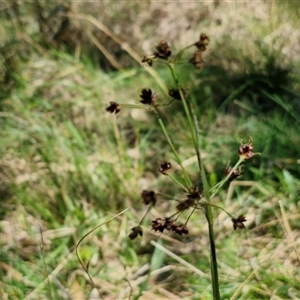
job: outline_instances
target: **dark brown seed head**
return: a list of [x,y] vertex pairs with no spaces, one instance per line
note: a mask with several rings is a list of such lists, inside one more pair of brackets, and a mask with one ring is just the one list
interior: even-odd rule
[[141,196],[143,200],[144,204],[149,205],[147,204],[152,204],[154,206],[156,203],[156,195],[154,191],[150,190],[143,190],[141,194]]
[[171,55],[172,52],[171,51],[169,43],[165,40],[161,40],[155,47],[155,49],[153,53],[155,57],[156,57],[167,60]]
[[240,229],[244,229],[246,228],[244,224],[245,221],[247,221],[245,217],[246,216],[241,215],[239,216],[237,217],[239,218],[232,218],[233,226],[235,231],[238,227]]
[[179,225],[174,231],[179,235],[187,235],[189,232],[186,226],[184,225]]
[[154,104],[157,98],[157,97],[156,93],[151,91],[151,89],[147,89],[145,88],[141,90],[140,95],[140,101],[142,104],[146,104],[149,105]]
[[208,36],[204,33],[201,33],[200,36],[200,40],[202,43],[203,44],[207,46],[209,44],[210,40]]
[[170,218],[165,218],[164,228],[169,231],[174,231],[174,230],[177,226],[175,220],[174,220]]
[[198,186],[194,186],[194,187],[190,189],[190,193],[187,196],[189,200],[194,200],[192,201],[198,200],[202,197],[201,196]]
[[207,45],[208,47],[209,41],[210,41],[208,36],[206,34],[202,33],[200,35],[199,41],[196,42],[195,45],[198,49],[199,50],[203,52],[204,50],[205,52]]
[[200,50],[196,50],[194,53],[193,57],[190,59],[190,63],[192,63],[195,67],[195,68],[199,70],[203,68],[204,64],[204,61],[202,57],[202,52]]
[[155,219],[157,220],[152,221],[152,225],[151,229],[155,231],[155,232],[158,231],[162,233],[164,231],[165,227],[165,222],[160,218]]
[[158,171],[164,175],[167,175],[168,171],[172,168],[171,163],[167,161],[164,161],[160,163],[160,167],[159,167]]
[[107,108],[106,106],[106,111],[110,113],[115,113],[117,115],[121,110],[121,105],[116,102],[110,102],[110,104]]
[[138,237],[138,236],[142,236],[143,234],[143,232],[141,226],[135,226],[137,227],[133,227],[131,230],[131,233],[129,234],[129,238],[132,240]]
[[168,92],[169,96],[173,98],[173,99],[180,100],[181,100],[181,96],[180,95],[179,90],[173,89],[169,89]]
[[[169,89],[168,92],[169,96],[176,100],[182,100],[181,97],[180,93],[178,89]],[[181,89],[181,90],[185,98],[187,95],[187,93],[186,89],[182,88]]]

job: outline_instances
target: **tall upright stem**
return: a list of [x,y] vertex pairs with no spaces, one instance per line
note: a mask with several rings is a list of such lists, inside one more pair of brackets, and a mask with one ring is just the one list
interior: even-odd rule
[[[193,143],[197,156],[198,164],[201,178],[203,186],[204,194],[207,201],[210,202],[210,189],[207,181],[206,174],[201,157],[201,148],[199,136],[199,128],[197,118],[192,102],[190,101],[188,107],[188,102],[180,86],[179,85],[179,81],[173,64],[169,63],[168,65],[178,90],[180,94],[181,98],[188,122],[192,138]],[[207,205],[205,209],[205,215],[208,223],[209,233],[210,246],[211,262],[211,274],[212,280],[213,298],[216,300],[220,300],[218,273],[217,258],[216,252],[214,231],[213,226],[214,222],[213,217],[212,210],[211,206]]]
[[208,223],[209,233],[210,246],[211,266],[212,287],[213,291],[213,298],[216,300],[220,300],[219,284],[218,277],[217,254],[216,256],[216,254],[215,239],[213,225],[214,224],[212,210],[210,206],[207,206],[205,210],[205,215]]

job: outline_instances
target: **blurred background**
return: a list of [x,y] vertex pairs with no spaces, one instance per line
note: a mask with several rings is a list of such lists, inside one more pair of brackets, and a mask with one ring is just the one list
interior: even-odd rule
[[[256,1],[250,2],[204,1],[45,1],[37,0],[29,2],[12,0],[0,2],[0,120],[1,124],[0,163],[0,299],[137,299],[211,299],[208,238],[206,222],[201,212],[193,215],[188,225],[190,234],[182,237],[167,234],[159,235],[150,230],[151,219],[172,215],[176,210],[177,201],[160,199],[145,223],[143,237],[131,242],[127,236],[131,228],[137,225],[146,210],[140,196],[142,189],[152,189],[183,200],[186,196],[171,180],[157,171],[159,161],[172,159],[171,151],[153,115],[147,111],[123,108],[118,118],[104,111],[110,101],[133,104],[138,102],[140,88],[150,88],[158,93],[158,102],[168,102],[162,87],[174,88],[172,77],[162,64],[154,63],[151,69],[141,65],[143,54],[149,54],[160,39],[168,40],[174,54],[197,41],[202,31],[210,37],[210,44],[204,56],[204,70],[198,71],[188,62],[194,51],[188,50],[183,57],[184,63],[177,66],[180,81],[195,102],[201,130],[204,163],[208,173],[208,181],[212,186],[224,178],[224,169],[230,160],[232,165],[238,160],[237,151],[241,140],[248,142],[249,136],[253,138],[254,151],[261,153],[244,164],[242,177],[226,187],[212,201],[235,215],[245,214],[247,230],[234,232],[230,218],[220,210],[214,211],[222,299],[300,299],[300,235],[299,231],[300,145],[299,123],[300,119],[300,7],[298,1]],[[197,183],[197,165],[181,103],[177,102],[161,110],[162,117],[191,178]],[[94,289],[75,256],[74,249],[81,236],[127,207],[129,211],[99,228],[80,244],[79,253],[100,291]],[[154,247],[155,241],[171,252],[165,252]],[[174,177],[180,175],[174,162]]]

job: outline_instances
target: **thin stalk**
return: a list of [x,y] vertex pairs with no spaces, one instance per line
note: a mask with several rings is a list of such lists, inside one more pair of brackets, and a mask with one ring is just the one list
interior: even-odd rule
[[80,264],[88,276],[93,287],[97,289],[99,292],[100,294],[100,290],[99,289],[94,282],[88,270],[88,266],[85,266],[79,255],[79,254],[78,250],[80,245],[85,238],[102,226],[108,223],[115,218],[119,216],[128,210],[130,208],[127,208],[107,220],[100,224],[95,227],[84,235],[78,242],[75,248],[75,252],[78,260]]
[[177,202],[180,202],[181,200],[174,198],[174,195],[171,195],[163,193],[157,193],[157,196],[160,196],[166,198],[170,200],[173,200]]
[[175,70],[174,64],[170,63],[169,62],[168,66],[171,72],[173,78],[180,94],[184,108],[188,121],[194,145],[197,143],[195,143],[196,141],[194,131],[194,129],[192,119],[189,108],[188,109],[187,101],[179,85],[179,81],[176,73]]
[[45,276],[47,280],[49,292],[50,294],[50,299],[53,300],[52,290],[49,276],[48,276],[46,264],[44,254],[44,250],[45,244],[44,242],[42,229],[40,225],[39,224],[39,228],[41,237],[41,242],[40,246],[42,257],[43,264],[44,266]]
[[196,210],[196,207],[194,207],[192,211],[188,217],[185,223],[186,226],[187,224],[195,210]]
[[[187,118],[193,143],[197,156],[198,164],[202,182],[205,196],[208,202],[210,202],[210,192],[208,183],[206,178],[206,174],[201,157],[199,133],[199,128],[197,118],[195,111],[191,102],[189,103],[191,107],[188,107],[187,101],[179,85],[179,81],[176,73],[174,67],[174,65],[170,63],[168,66],[172,74],[172,76],[179,91]],[[212,280],[213,298],[216,300],[220,300],[219,284],[218,277],[218,271],[216,251],[215,243],[215,239],[213,226],[214,222],[213,217],[212,210],[210,206],[206,206],[205,211],[205,215],[208,223],[211,254],[211,274]],[[191,112],[193,114],[194,120],[192,120]]]
[[199,206],[196,206],[196,208],[203,208],[204,204],[205,206],[209,206],[217,208],[223,210],[230,218],[234,218],[232,214],[231,214],[224,208],[218,205],[207,202],[204,203]]
[[[172,151],[176,161],[180,166],[182,170],[187,188],[191,187],[192,185],[192,183],[182,163],[170,137],[160,116],[157,108],[156,107],[152,107],[154,108],[154,112],[158,120],[160,126],[163,132]],[[186,188],[185,189],[186,191]]]
[[178,64],[178,61],[177,61],[182,55],[184,51],[196,45],[194,44],[192,44],[184,48],[178,53],[173,61],[174,63]]
[[205,212],[206,218],[208,222],[209,232],[210,247],[211,261],[211,274],[212,280],[213,298],[216,300],[220,300],[219,284],[218,277],[218,271],[217,260],[215,243],[215,239],[213,225],[213,217],[212,210],[210,206],[207,206]]
[[176,216],[178,217],[174,220],[176,221],[182,213],[184,211],[178,211],[167,218],[171,219]]
[[209,191],[214,193],[210,196],[213,197],[217,194],[220,189],[228,180],[233,173],[241,164],[244,160],[243,156],[242,158],[241,156],[238,161],[231,170],[229,174],[221,181],[209,190]]
[[206,206],[205,211],[205,215],[208,223],[209,233],[210,246],[211,262],[211,274],[212,280],[213,298],[216,300],[220,300],[219,284],[217,259],[215,243],[215,238],[213,224],[214,226],[214,220],[211,206],[209,206],[211,197],[210,192],[209,185],[207,181],[205,169],[203,165],[203,162],[201,158],[199,132],[200,132],[196,114],[192,105],[191,107],[194,118],[194,123],[196,134],[197,147],[200,161],[199,160],[200,167],[201,177],[205,196],[208,202],[208,206]]
[[146,212],[141,220],[140,219],[139,225],[143,225],[143,223],[147,214],[150,212],[153,207],[153,205],[149,205],[149,206]]
[[197,155],[199,170],[201,170],[201,155],[198,148],[197,143],[196,137],[195,130],[191,114],[190,109],[188,106],[187,101],[183,92],[179,85],[179,81],[176,73],[175,70],[174,64],[170,63],[169,62],[168,66],[171,72],[173,78],[180,94],[184,109],[188,122],[192,139],[193,144]]
[[117,119],[115,117],[114,120],[113,125],[114,133],[116,140],[118,152],[118,157],[121,159],[119,160],[122,168],[124,166],[125,158],[124,147],[123,142],[119,128],[117,123]]
[[124,107],[125,108],[137,109],[141,109],[145,110],[145,105],[133,104],[121,104],[122,108]]
[[170,174],[166,175],[178,185],[182,187],[181,188],[187,192],[188,194],[189,192],[188,188],[187,188],[179,181],[172,175]]

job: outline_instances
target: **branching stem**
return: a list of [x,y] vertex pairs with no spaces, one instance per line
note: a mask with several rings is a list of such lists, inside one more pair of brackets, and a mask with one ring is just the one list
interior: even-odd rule
[[[174,63],[169,63],[168,65],[177,88],[180,94],[184,109],[188,122],[193,143],[197,156],[198,165],[201,178],[205,197],[210,204],[210,191],[206,176],[206,174],[201,157],[201,148],[199,134],[200,130],[199,129],[197,117],[192,101],[188,101],[185,96],[179,84],[179,80],[175,71]],[[218,273],[217,259],[216,252],[214,231],[213,227],[214,221],[211,206],[207,205],[205,208],[205,215],[208,223],[211,257],[211,272],[212,280],[213,298],[216,300],[220,300]]]

